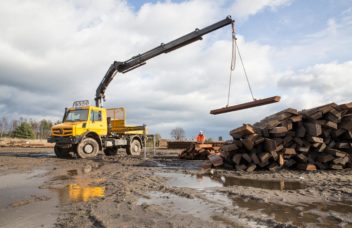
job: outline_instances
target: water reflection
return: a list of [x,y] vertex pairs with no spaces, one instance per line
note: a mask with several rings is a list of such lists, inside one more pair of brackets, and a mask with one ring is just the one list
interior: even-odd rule
[[78,202],[87,202],[91,200],[96,198],[100,198],[105,196],[105,187],[101,186],[84,186],[77,184],[68,184],[67,186],[61,189],[56,189],[57,193],[58,191],[59,199],[60,203],[65,204],[65,203]]

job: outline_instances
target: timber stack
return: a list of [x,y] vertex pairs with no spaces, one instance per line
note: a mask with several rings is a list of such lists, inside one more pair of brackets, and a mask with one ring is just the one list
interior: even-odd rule
[[232,130],[230,133],[233,139],[223,146],[221,156],[226,167],[232,167],[238,170],[253,171],[259,169],[267,169],[273,171],[283,168],[307,170],[326,169],[342,169],[347,167],[351,167],[352,143],[352,102],[345,104],[339,105],[332,103],[322,106],[298,112],[297,110],[290,108],[270,116],[253,125],[245,124],[241,127]]
[[179,154],[179,158],[181,159],[194,160],[205,160],[214,155],[219,156],[219,158],[221,154],[220,152],[221,146],[212,144],[210,143],[202,144],[196,143],[192,143],[188,148],[184,150]]

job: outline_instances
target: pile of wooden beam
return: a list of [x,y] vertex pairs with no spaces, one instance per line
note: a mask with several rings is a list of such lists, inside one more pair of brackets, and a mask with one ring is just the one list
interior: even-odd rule
[[181,159],[194,160],[204,160],[208,159],[209,156],[215,155],[220,157],[220,152],[221,146],[219,146],[212,144],[206,144],[192,143],[188,148],[184,150],[179,154],[179,158]]
[[352,102],[346,104],[338,105],[333,103],[307,110],[299,111],[290,108],[270,116],[253,125],[245,124],[241,127],[231,130],[230,135],[234,138],[222,147],[221,157],[224,159],[224,165],[240,170],[253,171],[259,169],[268,169],[273,171],[284,168],[307,170],[326,169],[342,169],[347,167],[351,167],[352,143]]

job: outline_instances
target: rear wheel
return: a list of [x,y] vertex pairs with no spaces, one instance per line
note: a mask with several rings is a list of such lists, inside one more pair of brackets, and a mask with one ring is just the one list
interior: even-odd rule
[[104,150],[105,155],[110,156],[115,156],[117,154],[118,150],[118,148],[114,147],[110,147],[105,149]]
[[59,158],[68,158],[72,157],[70,155],[71,147],[64,146],[56,144],[54,147],[54,151],[56,156]]
[[127,152],[128,156],[129,155],[137,156],[140,155],[141,151],[142,151],[142,147],[140,141],[136,139],[134,139],[127,148],[126,152]]
[[79,158],[91,158],[96,157],[99,151],[99,145],[97,141],[95,139],[91,138],[84,138],[77,146],[76,152]]

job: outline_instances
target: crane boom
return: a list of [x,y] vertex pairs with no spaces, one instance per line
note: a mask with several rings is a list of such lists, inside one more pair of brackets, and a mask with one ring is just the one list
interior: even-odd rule
[[206,27],[202,29],[197,29],[194,31],[172,41],[165,44],[162,44],[157,47],[150,50],[142,54],[135,56],[128,60],[123,62],[115,61],[112,63],[98,87],[96,91],[96,95],[95,100],[97,107],[102,107],[102,102],[105,97],[105,91],[111,81],[118,72],[125,73],[138,67],[144,65],[146,61],[161,54],[170,52],[187,45],[196,41],[201,40],[203,35],[210,33],[229,24],[233,24],[234,20],[229,16],[224,19],[220,21]]

